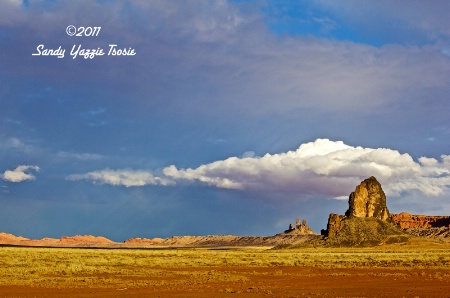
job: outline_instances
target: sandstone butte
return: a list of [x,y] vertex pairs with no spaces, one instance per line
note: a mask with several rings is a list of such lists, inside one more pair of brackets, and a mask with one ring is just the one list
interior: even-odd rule
[[330,214],[328,220],[327,229],[321,231],[325,241],[326,245],[339,246],[372,246],[384,243],[405,242],[408,237],[406,233],[391,221],[389,211],[386,204],[386,196],[380,184],[373,176],[361,182],[349,196],[349,207],[344,215],[334,214]]
[[[330,238],[336,237],[338,235],[344,230],[350,219],[355,218],[373,218],[382,221],[387,221],[390,217],[386,202],[386,197],[381,185],[373,176],[361,182],[349,196],[349,207],[345,214],[346,215],[330,214],[327,225],[327,229],[320,232],[322,234]],[[347,234],[349,231],[345,231]]]
[[[327,229],[320,231],[322,235],[326,236],[329,243],[337,243],[356,244],[367,243],[371,244],[380,243],[390,238],[392,242],[404,240],[405,230],[413,228],[420,229],[424,229],[440,227],[449,227],[450,221],[450,216],[432,216],[412,215],[406,212],[398,214],[390,214],[386,202],[386,196],[380,184],[373,176],[361,182],[349,196],[349,207],[344,215],[334,214],[330,214],[328,220]],[[413,231],[417,234],[421,231]]]
[[386,201],[386,196],[380,184],[374,176],[373,176],[363,181],[356,187],[355,191],[350,194],[349,199],[349,208],[345,214],[348,217],[371,217],[379,219],[384,221],[389,218],[389,212],[387,208]]

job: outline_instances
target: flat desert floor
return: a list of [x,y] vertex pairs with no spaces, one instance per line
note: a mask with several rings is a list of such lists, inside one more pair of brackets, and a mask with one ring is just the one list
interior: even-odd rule
[[180,249],[103,249],[0,247],[0,297],[178,297],[450,297],[450,246],[436,245],[391,246],[372,248],[313,248],[276,250],[264,248]]

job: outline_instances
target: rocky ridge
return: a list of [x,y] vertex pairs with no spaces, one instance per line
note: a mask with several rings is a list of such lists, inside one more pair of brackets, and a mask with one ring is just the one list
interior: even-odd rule
[[295,227],[291,224],[289,229],[282,233],[272,236],[244,236],[222,235],[194,236],[174,236],[167,238],[155,238],[151,239],[145,238],[131,238],[121,243],[115,242],[104,237],[87,235],[83,236],[64,236],[59,239],[52,238],[34,239],[30,239],[20,236],[15,236],[11,234],[0,233],[0,245],[28,246],[45,247],[94,247],[117,248],[172,247],[208,247],[251,246],[270,247],[280,245],[288,245],[301,244],[321,237],[308,226],[306,220],[297,219]]
[[136,238],[129,239],[122,243],[115,242],[107,238],[100,236],[84,235],[68,236],[64,236],[59,239],[53,238],[31,239],[6,233],[0,233],[0,245],[29,246],[61,247],[117,247],[135,244],[147,244],[147,245],[160,243],[163,239],[159,238],[152,239]]
[[145,238],[131,238],[129,239],[124,241],[125,244],[132,245],[150,245],[159,244],[165,240],[162,238],[155,238],[151,239]]
[[166,239],[159,244],[163,246],[176,247],[243,247],[250,246],[271,247],[279,245],[295,245],[304,244],[318,239],[321,235],[313,234],[288,234],[282,233],[272,236],[240,236],[226,235],[194,236],[174,236]]
[[450,242],[450,228],[442,227],[434,227],[430,228],[411,228],[405,229],[406,232],[412,235],[432,239],[436,239],[441,240],[446,242]]
[[391,214],[390,217],[393,222],[403,229],[419,229],[438,228],[443,227],[450,228],[450,216],[437,216],[417,215],[413,215],[407,212],[403,212],[399,214]]
[[315,239],[321,236],[314,234],[286,234],[282,233],[274,236],[244,236],[222,235],[194,236],[173,236],[165,239],[161,238],[148,239],[146,238],[133,238],[126,240],[122,243],[115,242],[103,237],[97,237],[88,235],[84,236],[75,236],[69,237],[65,236],[60,239],[49,238],[45,238],[38,240],[29,239],[21,236],[15,236],[11,234],[0,233],[0,245],[47,247],[84,247],[119,248],[135,248],[158,247],[162,248],[167,247],[220,247],[239,246],[243,247],[248,246],[253,246],[270,247],[278,245],[291,245],[304,243]]

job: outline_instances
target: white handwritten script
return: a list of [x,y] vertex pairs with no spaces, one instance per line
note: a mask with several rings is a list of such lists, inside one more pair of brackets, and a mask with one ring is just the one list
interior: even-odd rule
[[[73,60],[77,58],[77,57],[81,57],[85,59],[93,59],[99,56],[105,56],[103,55],[112,56],[136,56],[136,49],[129,47],[120,47],[116,44],[110,44],[106,52],[102,47],[94,48],[85,48],[80,44],[78,45],[73,45],[69,53]],[[32,56],[50,56],[58,58],[65,58],[66,49],[61,46],[54,48],[46,48],[44,44],[41,44],[37,46],[35,53],[32,53]]]

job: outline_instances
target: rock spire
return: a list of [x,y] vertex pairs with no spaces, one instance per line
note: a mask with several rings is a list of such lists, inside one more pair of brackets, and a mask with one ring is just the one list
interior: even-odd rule
[[345,214],[348,217],[371,217],[379,219],[384,221],[388,220],[390,216],[386,203],[386,197],[381,185],[374,176],[371,177],[363,181],[356,187],[355,191],[350,194],[349,199],[349,208]]
[[329,216],[326,230],[322,230],[321,234],[327,237],[327,242],[331,245],[377,245],[388,239],[393,238],[388,241],[396,241],[398,242],[405,241],[406,237],[403,237],[404,232],[392,223],[386,203],[386,198],[385,194],[376,178],[373,176],[361,182],[349,196],[349,207],[345,215],[331,214]]
[[285,231],[285,233],[302,234],[315,234],[315,233],[308,225],[305,219],[300,222],[300,218],[299,220],[297,217],[295,226],[291,224],[289,226],[288,230]]

